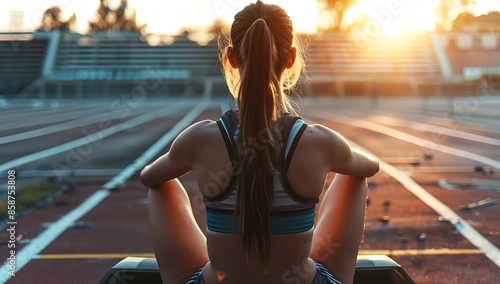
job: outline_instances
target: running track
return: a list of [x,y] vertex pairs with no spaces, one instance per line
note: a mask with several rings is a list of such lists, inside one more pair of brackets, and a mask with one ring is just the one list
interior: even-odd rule
[[[114,264],[125,256],[152,256],[146,217],[145,198],[147,190],[139,184],[137,173],[144,165],[167,150],[172,139],[190,123],[203,119],[216,119],[227,106],[227,100],[207,101],[174,100],[133,102],[107,101],[96,103],[68,101],[56,108],[32,108],[28,102],[14,102],[0,112],[0,170],[5,190],[8,169],[17,171],[16,184],[21,185],[41,181],[50,176],[72,188],[58,198],[50,205],[16,218],[16,276],[9,277],[6,262],[0,269],[0,283],[94,283]],[[418,99],[380,100],[377,105],[361,100],[304,99],[302,115],[308,123],[322,123],[341,133],[355,145],[380,157],[382,171],[370,179],[370,204],[368,208],[365,237],[361,247],[362,253],[390,255],[403,266],[418,283],[491,283],[500,277],[500,234],[499,205],[468,211],[457,210],[461,205],[489,197],[500,198],[500,127],[499,98],[484,98],[464,98],[455,102],[463,107],[451,112],[445,100],[434,100],[426,110]],[[204,209],[193,178],[188,174],[182,180],[192,199],[193,209],[200,225],[204,229]],[[9,257],[7,224],[0,231],[2,256]],[[438,185],[465,186],[467,190],[445,189]],[[416,236],[422,233],[427,235],[426,241],[417,241]],[[381,216],[390,216],[389,223],[380,222]],[[381,205],[388,199],[392,205],[386,209]]]

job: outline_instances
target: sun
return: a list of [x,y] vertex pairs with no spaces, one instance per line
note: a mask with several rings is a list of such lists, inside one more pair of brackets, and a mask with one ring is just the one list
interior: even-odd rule
[[[374,0],[358,0],[358,3],[347,10],[346,17],[344,24],[354,21],[357,15],[364,14],[368,17],[370,28],[380,29],[385,35],[395,36],[403,34],[410,31],[430,31],[435,29],[435,18],[434,9],[437,1],[432,0],[426,0],[412,1],[408,0],[400,1]],[[265,3],[271,3],[280,5],[285,9],[292,19],[294,26],[297,30],[312,33],[317,31],[318,23],[318,9],[316,0],[293,1],[287,0],[269,0]]]
[[[435,29],[435,18],[434,9],[437,1],[429,0],[409,1],[411,0],[399,1],[375,0],[358,0],[358,4],[353,6],[347,11],[344,24],[354,21],[357,15],[364,14],[368,17],[370,28],[380,29],[384,34],[392,36],[397,36],[410,31],[430,31]],[[265,3],[271,3],[280,5],[285,9],[292,19],[296,30],[304,32],[313,33],[317,31],[318,23],[318,9],[316,0],[293,1],[287,0],[269,0]]]
[[423,0],[421,1],[385,1],[363,0],[359,0],[358,9],[360,13],[364,13],[369,18],[369,24],[373,26],[378,25],[385,35],[395,36],[403,34],[407,32],[416,31],[430,31],[434,29],[435,25],[435,16],[434,12],[435,2]]

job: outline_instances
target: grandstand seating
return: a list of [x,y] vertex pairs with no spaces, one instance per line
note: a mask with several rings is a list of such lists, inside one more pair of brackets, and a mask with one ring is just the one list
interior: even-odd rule
[[[86,97],[109,96],[132,92],[141,86],[151,96],[202,94],[208,96],[228,93],[221,73],[217,55],[218,48],[215,39],[203,47],[189,39],[187,33],[173,37],[168,41],[150,40],[155,35],[142,35],[135,33],[104,33],[84,34],[50,32],[29,34],[0,34],[0,93],[21,93],[25,96],[38,92],[38,97]],[[473,49],[461,50],[445,44],[447,35],[416,34],[399,37],[379,36],[359,38],[347,33],[324,33],[310,36],[312,43],[308,46],[307,75],[302,79],[304,94],[355,95],[402,94],[433,93],[443,85],[451,81],[454,86],[463,79],[463,69],[469,66],[499,66],[498,47],[486,51]],[[491,45],[489,37],[487,43]]]
[[146,42],[140,39],[138,35],[126,36],[77,36],[70,34],[65,34],[61,39],[58,53],[53,72],[52,78],[60,80],[132,80],[146,76],[149,72],[161,78],[183,79],[194,78],[204,78],[208,76],[219,76],[220,72],[217,68],[217,50],[215,46],[210,46],[202,48],[184,36],[177,37],[174,43],[169,45],[151,46]]
[[435,78],[440,76],[439,66],[435,57],[433,47],[429,35],[414,35],[403,38],[379,36],[371,39],[358,40],[348,33],[326,33],[316,37],[309,50],[310,58],[308,65],[308,75],[318,79],[324,78],[328,80],[365,80],[369,78],[383,79],[390,75],[391,80],[404,79],[409,77],[426,78]]
[[0,95],[19,92],[27,85],[41,76],[48,42],[47,37],[40,37],[29,34],[18,33],[16,34],[0,34]]
[[[424,84],[440,77],[441,73],[440,67],[436,58],[431,40],[428,34],[416,34],[402,38],[396,37],[389,37],[381,35],[372,38],[368,37],[361,39],[347,33],[326,33],[313,37],[313,41],[308,51],[309,56],[308,67],[308,75],[312,84],[331,83],[336,85],[336,95],[344,95],[345,89],[350,88],[351,92],[374,92],[373,85],[375,81],[378,86],[391,85],[396,92],[411,90],[417,84]],[[382,92],[389,92],[387,88]],[[398,88],[397,84],[404,85]]]
[[[148,44],[145,37],[135,34],[121,33],[117,34],[93,34],[89,35],[63,34],[60,40],[57,54],[51,73],[48,77],[49,81],[61,85],[71,86],[77,84],[75,88],[76,93],[82,93],[85,85],[103,85],[109,93],[109,88],[117,87],[124,92],[131,89],[145,80],[155,80],[160,83],[154,88],[164,92],[169,85],[181,83],[181,91],[185,94],[190,95],[194,88],[203,89],[207,81],[221,82],[222,78],[218,64],[216,43],[212,42],[203,47],[188,39],[186,34],[175,37],[175,41],[170,44],[164,44],[155,46]],[[171,87],[170,93],[175,92]]]

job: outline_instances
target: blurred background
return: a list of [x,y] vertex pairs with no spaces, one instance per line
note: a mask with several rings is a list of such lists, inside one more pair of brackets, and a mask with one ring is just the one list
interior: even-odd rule
[[[112,0],[108,1],[30,0],[19,1],[3,0],[0,15],[0,94],[5,98],[59,98],[108,96],[132,88],[139,81],[157,79],[162,85],[151,95],[216,96],[227,95],[216,56],[218,35],[228,31],[233,15],[250,2],[241,0],[187,1],[168,2],[157,0]],[[304,95],[354,96],[394,95],[401,96],[471,94],[480,85],[487,88],[498,83],[500,42],[498,34],[500,27],[500,2],[488,0],[423,0],[419,1],[399,0],[310,0],[306,1],[268,1],[281,5],[288,11],[298,32],[307,36],[305,41],[308,53],[307,74],[301,82]]]
[[[218,39],[229,31],[233,15],[254,0],[183,0],[0,0],[0,175],[16,182],[15,215],[11,215],[7,179],[0,184],[0,255],[16,255],[14,271],[5,260],[0,269],[0,283],[96,283],[117,262],[129,256],[154,257],[148,234],[146,190],[140,182],[137,173],[152,160],[167,151],[176,135],[194,121],[217,118],[234,104],[230,101],[218,58]],[[300,115],[309,123],[320,123],[342,134],[353,146],[366,149],[381,160],[381,171],[369,180],[369,199],[361,255],[388,255],[400,264],[417,283],[496,283],[500,277],[500,205],[500,40],[500,0],[267,0],[282,6],[289,13],[306,54],[306,69],[295,92],[302,95]],[[180,178],[189,194],[193,211],[200,228],[205,229],[205,207],[194,177],[189,174]],[[15,232],[7,231],[7,221],[17,221]],[[11,250],[8,239],[16,244],[15,250]]]

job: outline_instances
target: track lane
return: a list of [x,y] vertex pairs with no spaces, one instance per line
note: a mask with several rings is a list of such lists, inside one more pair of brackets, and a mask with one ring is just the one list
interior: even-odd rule
[[[486,238],[476,230],[464,219],[418,184],[406,174],[383,160],[383,158],[379,158],[381,170],[399,182],[407,189],[429,206],[441,216],[455,224],[456,229],[492,261],[496,266],[500,267],[500,250]],[[310,116],[319,118],[324,121],[328,121],[345,124],[365,129],[387,135],[397,139],[422,146],[429,146],[431,143],[426,144],[424,140],[418,137],[407,134],[370,121],[363,120],[352,117],[336,114],[327,113],[319,110],[310,111]],[[454,148],[442,145],[433,145],[432,149],[453,155],[483,162],[485,161],[490,162],[490,165],[499,167],[499,162],[468,152],[460,150],[455,152]],[[350,140],[350,144],[357,148],[361,149],[377,157],[376,155]],[[315,123],[313,120],[308,121]]]
[[[59,281],[71,281],[83,283],[90,278],[85,276],[74,278],[82,269],[90,269],[87,271],[102,271],[115,263],[117,259],[108,259],[106,253],[122,253],[126,255],[128,251],[132,255],[137,252],[151,253],[150,247],[143,244],[147,241],[147,232],[137,230],[145,229],[144,224],[136,225],[146,220],[142,215],[138,218],[128,213],[131,206],[145,206],[137,205],[144,200],[126,199],[118,195],[131,194],[126,198],[133,198],[139,196],[144,196],[144,193],[134,195],[132,191],[141,190],[136,181],[127,182],[127,187],[120,187],[117,194],[105,199],[106,203],[102,203],[98,212],[91,210],[83,220],[94,222],[96,227],[101,227],[103,213],[117,211],[110,216],[118,223],[123,221],[132,228],[126,229],[117,225],[106,230],[116,232],[109,235],[90,235],[84,231],[78,229],[66,230],[65,235],[73,238],[65,238],[64,242],[53,242],[51,246],[36,257],[21,271],[21,275],[29,269],[31,275],[38,275],[39,279],[53,279]],[[391,213],[391,222],[386,233],[382,239],[374,240],[372,232],[379,227],[372,225],[377,221],[368,221],[371,225],[367,225],[367,242],[365,252],[370,253],[376,248],[393,254],[394,258],[413,273],[414,278],[423,282],[441,279],[452,279],[440,277],[437,271],[424,275],[425,262],[431,265],[437,259],[447,259],[446,255],[441,254],[433,255],[423,255],[424,262],[423,266],[415,269],[413,264],[409,262],[411,255],[402,255],[406,252],[411,253],[413,243],[410,241],[409,250],[402,248],[398,250],[400,243],[390,243],[391,236],[389,232],[391,225],[407,222],[392,213],[398,208],[399,199],[411,194],[399,194],[397,182],[384,174],[371,179],[379,183],[379,188],[377,194],[382,193],[380,187],[388,187],[389,192],[398,192],[398,197],[394,196],[394,203]],[[491,266],[487,263],[480,268],[473,265],[484,256],[475,253],[470,255],[450,256],[453,260],[442,261],[439,263],[448,263],[439,271],[448,271],[449,266],[455,266],[464,267],[472,263],[471,268],[478,273],[482,273],[483,277],[474,279],[495,279],[495,272],[496,266]],[[87,259],[83,261],[58,259],[36,259],[45,254],[81,253],[103,253],[102,259]],[[370,143],[379,137],[367,132],[368,130],[360,130],[354,127],[344,127],[353,131],[362,131],[368,135],[359,135],[367,138],[363,145],[374,144],[375,148],[384,147],[384,141]],[[450,242],[448,248],[454,249],[458,253],[475,249],[470,245],[465,244],[460,237],[456,237],[457,240]],[[437,219],[438,215],[429,209],[421,208],[418,204],[417,211],[412,213],[418,215],[418,220],[425,219]],[[458,275],[463,280],[473,279],[471,273],[463,273],[449,272],[448,276]],[[115,238],[126,239],[129,246],[119,246],[112,244]],[[195,188],[193,182],[189,176],[185,180],[188,191],[193,192]],[[375,209],[372,204],[368,211],[373,220],[377,217]],[[432,235],[428,232],[430,236],[427,245],[432,247],[437,236]],[[454,165],[459,158],[455,157],[451,162],[443,161],[444,165]],[[401,157],[409,153],[408,149],[400,148]],[[422,221],[413,222],[408,226],[417,227]],[[117,202],[117,198],[123,198],[120,204],[111,202]],[[96,279],[102,273],[98,272],[92,279]],[[88,247],[90,251],[80,250],[84,247]],[[195,207],[199,200],[195,199],[193,203]],[[112,210],[108,209],[104,211],[105,207],[112,207]],[[406,231],[405,226],[398,230]],[[434,153],[438,155],[446,155],[443,153]],[[33,278],[17,278],[21,279],[35,279]],[[444,226],[435,224],[431,226]],[[408,212],[414,209],[408,208]],[[136,134],[130,132],[131,136]],[[72,262],[72,266],[67,264]]]
[[[98,123],[102,120],[113,120],[123,118],[123,114],[119,112],[103,112],[107,109],[97,110],[96,114],[90,113],[87,110],[83,113],[78,113],[75,115],[76,119],[69,120],[63,119],[63,122],[58,122],[49,126],[43,127],[14,134],[8,136],[0,137],[0,145],[38,137],[61,132],[84,126],[86,126]],[[134,110],[133,113],[126,115],[129,116],[135,116],[139,114],[138,110]],[[81,114],[85,114],[86,116],[82,118]]]
[[[98,190],[77,207],[57,221],[33,240],[20,251],[16,255],[18,260],[16,266],[18,271],[33,259],[47,246],[51,243],[63,232],[80,218],[91,210],[109,195],[111,190],[121,185],[134,174],[141,169],[170,142],[174,139],[176,135],[190,124],[207,106],[207,101],[202,101],[185,116],[169,131],[164,135],[131,164],[124,169],[119,174],[115,176]],[[0,274],[0,282],[6,282],[11,276],[7,273]],[[8,260],[0,267],[0,271],[5,272],[8,270]]]
[[[411,129],[426,132],[453,137],[480,143],[496,146],[500,146],[500,139],[495,138],[471,133],[447,127],[445,127],[433,124],[429,124],[400,118],[396,118],[387,116],[375,115],[369,115],[370,121],[388,126]],[[348,116],[353,116],[358,117],[362,115],[361,113],[353,114]]]
[[142,124],[147,122],[179,111],[177,108],[171,108],[167,110],[160,108],[155,111],[138,116],[131,119],[115,125],[113,125],[100,131],[75,140],[58,145],[45,150],[40,151],[0,164],[0,173],[10,169],[15,168],[33,161],[44,158],[88,144],[93,143],[106,137]]
[[[65,121],[80,117],[85,114],[88,115],[101,112],[105,110],[104,108],[100,109],[96,109],[95,107],[84,107],[84,110],[80,107],[73,107],[69,109],[51,109],[46,115],[35,112],[30,108],[26,108],[21,110],[17,110],[14,114],[2,113],[2,124],[0,124],[0,129],[3,131],[11,131],[26,127],[30,127],[44,125]],[[31,119],[35,116],[36,120]]]
[[497,169],[500,169],[500,161],[494,160],[477,154],[440,144],[411,135],[373,122],[359,119],[342,115],[329,113],[324,111],[316,110],[314,113],[310,112],[312,117],[317,117],[323,119],[342,123],[378,132],[416,145],[427,148],[432,147],[432,150],[437,151],[479,162],[483,164],[491,166]]

